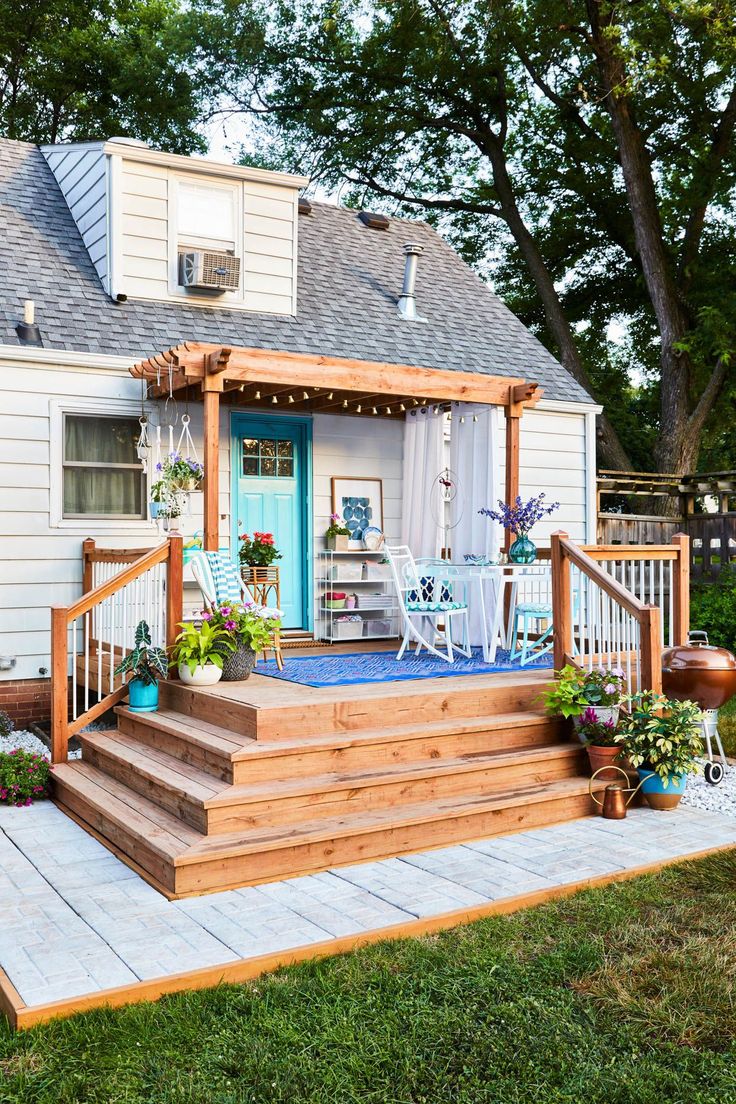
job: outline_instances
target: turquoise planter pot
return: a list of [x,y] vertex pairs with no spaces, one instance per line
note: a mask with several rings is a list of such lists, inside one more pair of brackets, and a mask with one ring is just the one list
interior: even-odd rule
[[520,564],[531,564],[536,560],[537,550],[535,544],[530,540],[528,536],[521,534],[510,546],[508,555],[510,562]]
[[158,683],[146,684],[138,679],[133,679],[128,683],[129,697],[129,709],[133,712],[147,712],[156,711],[158,707],[159,694]]
[[665,810],[675,808],[679,803],[685,791],[687,779],[687,775],[675,776],[670,775],[667,786],[654,771],[639,767],[638,772],[641,784],[641,790],[651,808],[659,810]]

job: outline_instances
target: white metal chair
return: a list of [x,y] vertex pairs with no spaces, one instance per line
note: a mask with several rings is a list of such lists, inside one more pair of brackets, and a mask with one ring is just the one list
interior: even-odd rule
[[[472,655],[469,640],[468,609],[465,599],[459,600],[459,590],[465,583],[451,566],[441,561],[424,562],[418,567],[408,546],[384,547],[391,568],[404,630],[402,642],[396,657],[400,661],[412,639],[416,642],[416,655],[425,647],[432,654],[450,663],[454,662],[454,648],[469,659]],[[453,639],[452,623],[455,619],[461,622],[461,643]],[[444,638],[446,652],[441,651],[434,645],[438,635]],[[427,579],[433,580],[428,587]]]

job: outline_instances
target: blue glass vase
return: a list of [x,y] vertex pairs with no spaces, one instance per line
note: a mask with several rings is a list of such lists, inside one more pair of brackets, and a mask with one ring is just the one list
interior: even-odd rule
[[537,550],[535,544],[531,541],[527,535],[522,533],[515,540],[510,546],[508,555],[510,562],[520,564],[531,564],[536,560]]

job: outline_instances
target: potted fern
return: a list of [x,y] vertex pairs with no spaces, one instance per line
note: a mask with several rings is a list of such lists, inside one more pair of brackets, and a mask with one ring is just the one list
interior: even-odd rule
[[158,680],[168,676],[169,663],[165,649],[153,646],[148,622],[141,620],[136,628],[133,649],[115,668],[115,675],[133,675],[128,683],[129,699],[129,709],[134,712],[146,712],[158,710]]

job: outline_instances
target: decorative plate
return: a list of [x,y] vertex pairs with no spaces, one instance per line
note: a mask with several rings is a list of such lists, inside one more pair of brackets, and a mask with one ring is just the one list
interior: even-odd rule
[[374,551],[380,548],[384,540],[384,536],[382,532],[378,527],[373,526],[369,526],[364,530],[363,539],[366,549]]

